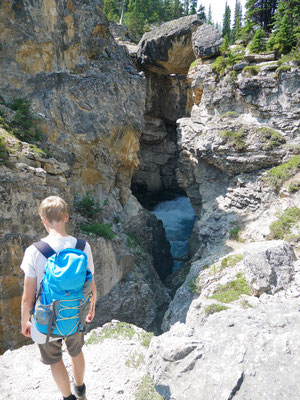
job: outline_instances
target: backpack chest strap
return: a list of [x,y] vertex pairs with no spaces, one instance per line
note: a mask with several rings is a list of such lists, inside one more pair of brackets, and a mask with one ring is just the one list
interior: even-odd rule
[[[47,243],[43,241],[39,241],[39,242],[32,243],[47,259],[56,253],[54,249]],[[84,251],[85,245],[86,245],[86,241],[83,239],[77,239],[77,242],[75,248],[76,249],[83,251]]]

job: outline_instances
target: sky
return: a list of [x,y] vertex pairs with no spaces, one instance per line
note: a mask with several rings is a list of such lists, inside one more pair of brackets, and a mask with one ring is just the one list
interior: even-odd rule
[[[226,0],[198,0],[198,5],[201,4],[206,7],[205,8],[206,14],[207,14],[209,9],[209,5],[211,4],[212,14],[213,21],[216,23],[217,22],[222,23]],[[227,0],[227,4],[230,6],[231,12],[231,22],[233,22],[233,18],[235,5],[236,0]],[[246,0],[240,0],[241,3],[243,8],[243,15],[245,11],[245,6]]]

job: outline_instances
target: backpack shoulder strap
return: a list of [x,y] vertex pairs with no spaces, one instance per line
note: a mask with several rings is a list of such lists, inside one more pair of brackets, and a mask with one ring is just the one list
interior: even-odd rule
[[56,253],[49,244],[43,241],[33,243],[33,244],[47,259]]
[[86,241],[83,239],[77,239],[77,242],[75,248],[76,249],[83,251],[84,251],[85,245],[86,245]]

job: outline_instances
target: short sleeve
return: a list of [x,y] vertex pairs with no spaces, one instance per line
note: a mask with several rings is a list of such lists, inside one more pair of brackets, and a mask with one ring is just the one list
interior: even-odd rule
[[84,252],[87,254],[88,258],[88,264],[87,266],[88,268],[92,273],[94,276],[94,267],[93,258],[91,250],[91,248],[88,242],[86,242],[86,247],[85,245]]
[[37,277],[36,264],[37,252],[34,246],[30,245],[25,251],[22,262],[20,267],[24,272],[25,276],[35,278]]

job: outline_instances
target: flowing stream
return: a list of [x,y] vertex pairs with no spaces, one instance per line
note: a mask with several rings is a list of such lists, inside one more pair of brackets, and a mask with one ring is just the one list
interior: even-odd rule
[[[188,253],[189,245],[189,239],[192,232],[195,216],[192,206],[188,197],[179,197],[170,201],[165,201],[157,205],[152,212],[158,219],[162,220],[166,232],[166,236],[171,246],[171,253],[174,258],[178,258],[182,257]],[[182,262],[178,261],[174,261],[173,273],[179,268]]]

